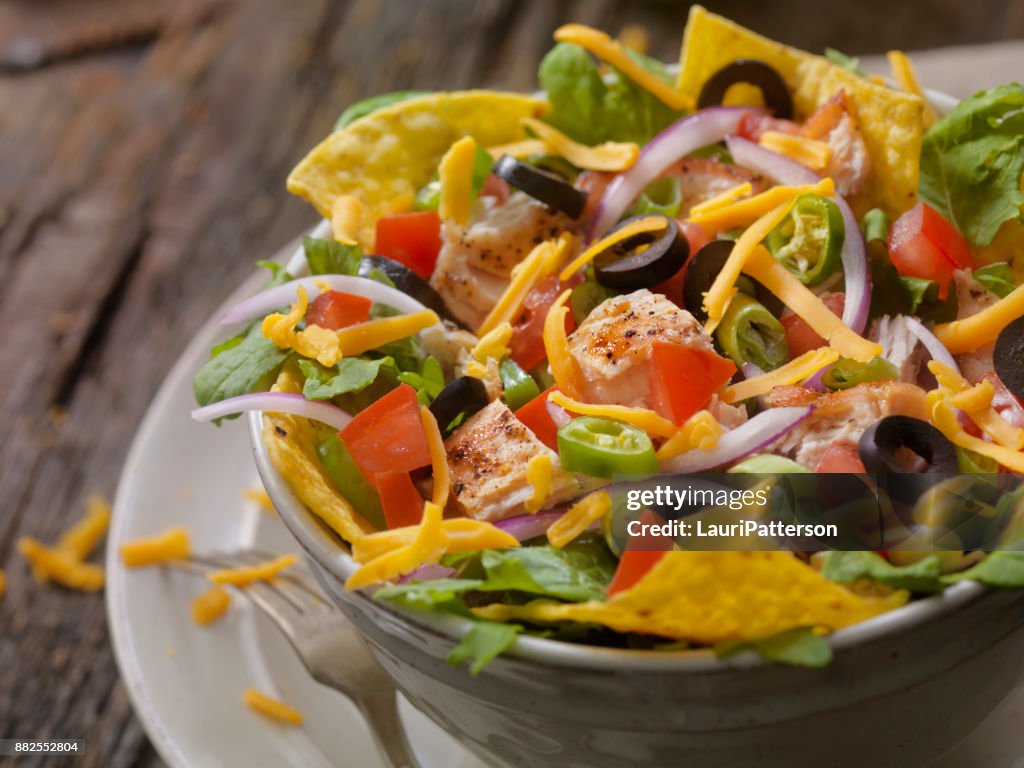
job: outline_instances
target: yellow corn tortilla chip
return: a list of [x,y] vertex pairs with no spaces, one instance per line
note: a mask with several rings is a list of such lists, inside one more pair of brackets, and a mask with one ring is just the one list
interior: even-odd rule
[[496,621],[525,620],[545,623],[569,620],[600,624],[621,632],[637,632],[710,645],[724,640],[752,640],[800,626],[823,626],[834,630],[859,622],[904,604],[909,595],[901,590],[882,598],[863,598],[824,578],[815,569],[790,554],[781,552],[717,552],[670,551],[635,586],[604,601],[566,604],[542,600],[520,606],[497,604],[474,609],[478,616]]
[[[318,436],[312,422],[306,418],[280,413],[265,413],[263,419],[263,437],[271,461],[303,503],[346,541],[355,542],[375,529],[359,515],[349,502],[336,491],[325,474],[316,452]],[[279,376],[272,391],[301,392],[301,377],[286,367]]]
[[441,158],[454,141],[469,134],[483,147],[520,141],[526,137],[520,121],[526,117],[539,117],[546,111],[547,101],[526,95],[484,90],[432,94],[397,103],[370,113],[327,137],[298,164],[288,178],[288,190],[311,202],[325,218],[330,218],[334,202],[340,195],[353,194],[363,203],[364,215],[358,238],[364,247],[373,247],[375,220],[390,209],[391,202],[397,198],[414,194],[431,179]]
[[853,74],[821,57],[769,40],[699,6],[692,6],[684,35],[678,86],[681,91],[695,99],[706,80],[723,66],[739,58],[759,59],[773,66],[782,76],[794,94],[794,107],[798,117],[805,118],[840,90],[844,90],[852,106],[872,162],[872,169],[865,191],[851,201],[858,210],[877,205],[894,217],[916,204],[924,104],[918,96],[889,88]]

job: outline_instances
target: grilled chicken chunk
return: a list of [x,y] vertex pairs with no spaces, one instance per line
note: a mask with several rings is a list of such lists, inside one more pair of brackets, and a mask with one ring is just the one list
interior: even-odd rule
[[896,366],[899,371],[899,381],[911,383],[915,383],[925,358],[924,349],[917,338],[909,329],[906,317],[901,315],[893,316],[885,315],[873,321],[867,338],[880,343],[884,351],[884,358]]
[[831,151],[828,162],[821,175],[831,177],[835,183],[837,192],[844,196],[855,194],[861,191],[871,171],[870,155],[855,118],[851,111],[845,92],[839,91],[808,118],[803,128],[804,136],[827,143]]
[[446,220],[442,227],[442,248],[430,283],[441,296],[455,317],[475,331],[507,287],[511,270],[538,244],[571,227],[572,223],[567,217],[551,212],[544,206],[522,193],[515,193],[502,205],[487,197],[479,218],[465,227]]
[[527,464],[532,457],[541,453],[550,454],[553,466],[551,491],[547,505],[557,504],[580,494],[581,486],[574,476],[561,468],[557,454],[546,446],[499,400],[495,400],[460,426],[445,443],[452,487],[452,504],[461,513],[474,519],[496,521],[525,513],[525,502],[533,495],[533,489],[527,478]]
[[[969,269],[954,271],[953,284],[957,299],[957,319],[969,317],[985,309],[998,301],[998,297],[975,279]],[[987,373],[994,369],[993,355],[994,351],[994,343],[990,343],[968,353],[957,355],[956,359],[964,377],[972,383],[976,383]]]
[[661,295],[642,289],[629,294],[607,299],[595,309],[569,338],[569,349],[578,366],[581,376],[582,396],[587,402],[647,407],[649,394],[648,371],[652,345],[655,340],[673,342],[713,352],[711,339],[693,316]]
[[813,413],[772,446],[771,452],[786,455],[809,469],[814,469],[826,448],[833,444],[855,447],[864,431],[881,418],[891,415],[905,415],[923,420],[927,419],[924,390],[912,384],[888,381],[862,383],[849,389],[824,394],[798,386],[775,387],[765,398],[768,407],[815,405]]

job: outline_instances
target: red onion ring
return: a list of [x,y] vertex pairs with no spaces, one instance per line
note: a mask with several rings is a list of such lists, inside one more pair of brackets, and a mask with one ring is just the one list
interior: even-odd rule
[[773,407],[763,411],[742,425],[722,435],[716,448],[710,451],[693,449],[665,462],[661,467],[663,471],[690,473],[709,471],[726,464],[732,463],[773,443],[809,416],[814,410],[813,406]]
[[456,573],[455,569],[438,564],[427,564],[419,567],[411,572],[400,577],[397,581],[398,584],[408,584],[414,581],[425,581],[448,578],[452,576]]
[[532,515],[522,515],[498,521],[494,523],[496,527],[508,533],[521,542],[544,535],[549,527],[564,514],[565,508],[556,508]]
[[340,431],[351,421],[352,416],[342,409],[328,403],[308,400],[300,394],[279,392],[260,392],[233,397],[193,410],[190,415],[196,421],[205,422],[250,411],[262,411],[289,414],[309,418],[323,423]]
[[959,367],[954,357],[936,336],[923,325],[917,318],[910,316],[905,316],[908,329],[925,348],[933,359],[950,367],[959,374]]
[[705,109],[676,121],[654,137],[645,145],[633,166],[610,181],[589,222],[586,234],[588,242],[600,236],[619,220],[632,202],[638,197],[645,187],[673,163],[692,152],[720,141],[728,135],[736,131],[742,118],[751,109],[732,107],[714,107]]
[[[856,333],[862,334],[867,324],[871,298],[871,279],[867,251],[858,221],[847,203],[839,194],[832,197],[842,214],[845,230],[844,242],[841,257],[844,275],[846,300],[842,317],[843,322]],[[736,163],[780,184],[795,185],[812,184],[822,180],[818,175],[805,166],[789,158],[766,149],[755,143],[737,136],[728,136],[725,143]]]
[[551,401],[546,399],[545,404],[549,416],[556,426],[560,427],[569,422],[571,418],[568,412],[563,408],[557,404]]

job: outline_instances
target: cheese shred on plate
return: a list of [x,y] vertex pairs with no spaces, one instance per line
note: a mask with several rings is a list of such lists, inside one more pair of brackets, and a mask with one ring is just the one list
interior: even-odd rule
[[134,540],[126,542],[120,546],[121,559],[124,565],[130,568],[162,564],[173,560],[186,559],[190,556],[190,542],[187,530],[182,527],[174,527],[154,537]]
[[631,142],[606,142],[591,147],[577,143],[553,127],[534,118],[524,118],[521,123],[531,130],[544,144],[547,150],[566,159],[577,167],[588,170],[613,172],[626,170],[635,163],[639,154],[638,144]]
[[96,592],[102,589],[105,583],[105,574],[101,566],[85,562],[66,551],[47,547],[31,537],[22,537],[17,543],[17,551],[30,562],[34,577],[42,583],[52,581],[70,589],[86,592]]
[[560,549],[574,540],[594,523],[604,518],[612,508],[612,501],[610,495],[605,491],[598,491],[584,497],[575,503],[549,527],[546,534],[549,543],[553,546]]
[[268,581],[278,576],[280,572],[293,565],[298,561],[298,556],[294,554],[286,554],[269,561],[255,565],[214,571],[207,574],[208,580],[216,584],[244,587],[256,581]]
[[86,514],[63,534],[58,540],[56,548],[67,553],[80,560],[88,558],[102,539],[108,528],[111,516],[111,506],[107,500],[99,496],[91,495],[86,500]]
[[194,598],[191,607],[191,615],[194,622],[201,626],[209,625],[227,613],[231,601],[230,594],[221,586],[215,585]]
[[791,361],[769,372],[749,378],[727,387],[723,390],[722,399],[724,403],[733,403],[769,393],[774,387],[794,384],[816,373],[824,367],[833,363],[839,359],[839,354],[833,349],[823,347],[805,353]]
[[303,721],[302,713],[282,702],[250,687],[243,692],[242,699],[245,704],[255,711],[265,716],[282,723],[295,726],[301,725]]

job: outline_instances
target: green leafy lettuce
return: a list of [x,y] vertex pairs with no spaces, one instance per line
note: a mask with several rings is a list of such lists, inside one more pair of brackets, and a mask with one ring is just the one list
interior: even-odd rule
[[282,366],[291,353],[290,350],[281,350],[272,342],[264,338],[259,324],[254,324],[243,337],[230,340],[215,347],[213,355],[200,370],[192,382],[196,402],[202,406],[247,393],[267,390],[276,378]]
[[1001,588],[1024,588],[1024,551],[1012,550],[1000,550],[991,553],[974,566],[964,571],[948,575],[942,580],[947,584],[966,579],[971,579],[992,587]]
[[1017,286],[1012,269],[1008,263],[1000,262],[981,267],[973,272],[974,279],[990,291],[998,296],[1003,298],[1013,291]]
[[833,658],[831,648],[825,638],[809,627],[797,627],[767,637],[749,641],[728,641],[717,644],[714,649],[717,657],[725,658],[750,649],[769,661],[796,666],[818,668],[827,666]]
[[980,92],[965,100],[928,130],[923,138],[920,173],[920,196],[953,222],[963,235],[975,245],[984,246],[990,244],[1003,223],[1010,220],[1020,220],[1024,194],[1021,190],[1021,180],[1024,173],[1024,86],[1014,83]]
[[376,380],[383,366],[395,367],[392,358],[369,359],[364,357],[342,358],[333,368],[328,368],[309,360],[299,360],[298,365],[305,378],[303,394],[308,400],[328,400],[343,394],[362,391]]
[[930,555],[912,564],[901,566],[894,565],[876,553],[865,551],[835,551],[827,553],[822,573],[824,577],[834,582],[846,584],[862,579],[867,579],[895,589],[906,589],[914,592],[925,593],[939,591],[943,588],[939,558],[935,555]]
[[327,239],[303,237],[303,246],[311,274],[315,275],[326,274],[357,275],[361,262],[361,251],[358,246],[349,246],[332,239]]
[[[541,62],[538,75],[541,88],[547,93],[551,109],[545,120],[575,140],[590,145],[610,140],[644,143],[683,114],[670,108],[617,71],[603,79],[596,63],[586,50],[575,44],[562,42],[554,46]],[[627,53],[642,67],[669,84],[673,80],[660,62],[627,49]]]

